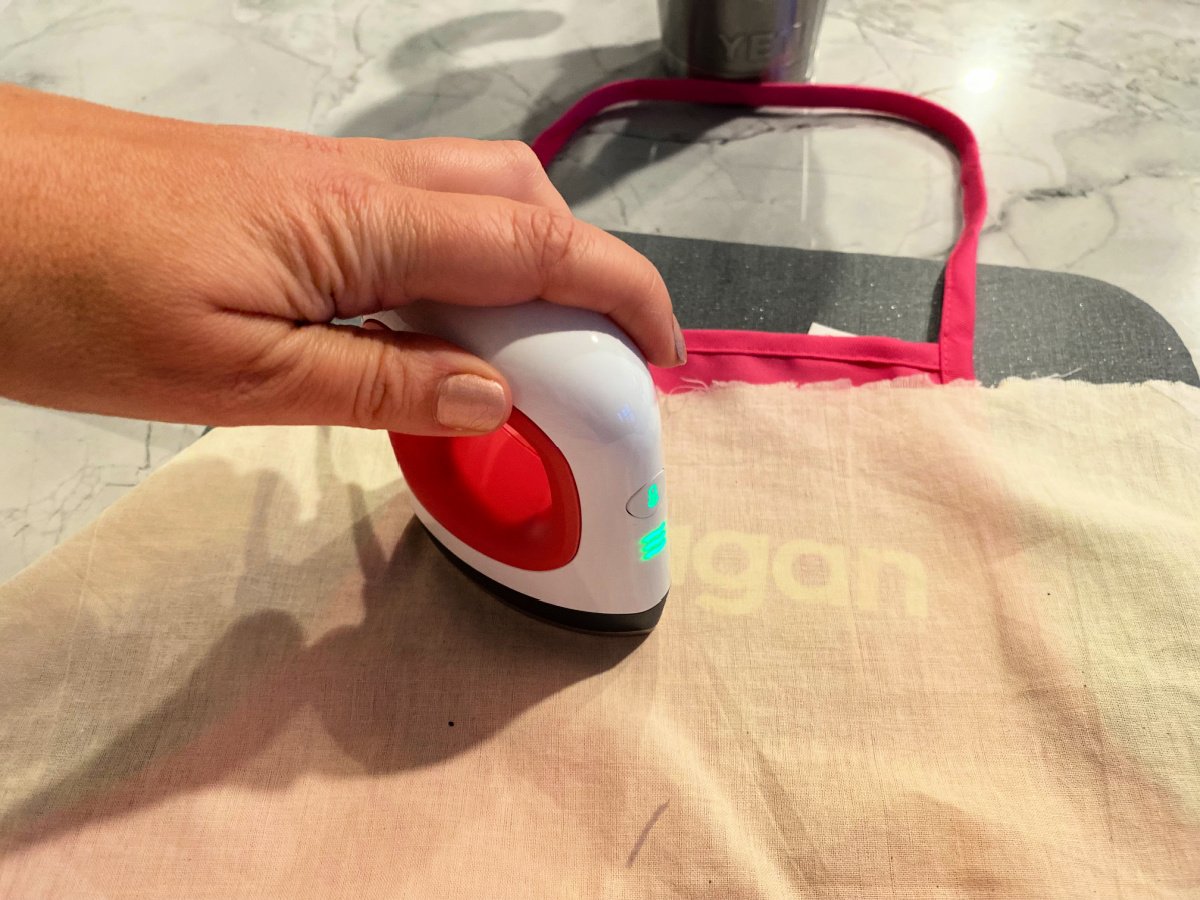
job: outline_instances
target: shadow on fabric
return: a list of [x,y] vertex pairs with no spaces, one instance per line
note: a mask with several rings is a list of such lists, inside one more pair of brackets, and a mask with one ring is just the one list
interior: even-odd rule
[[[228,541],[226,555],[164,559],[158,565],[193,569],[182,576],[196,588],[189,596],[141,596],[117,624],[80,621],[93,631],[88,659],[119,660],[149,653],[176,654],[165,696],[127,725],[117,724],[142,697],[163,697],[163,686],[142,683],[135,666],[96,672],[106,698],[125,693],[129,701],[115,706],[87,700],[89,678],[79,671],[70,684],[46,682],[43,694],[76,693],[79,699],[54,721],[52,733],[111,734],[98,752],[57,761],[54,772],[0,817],[0,854],[98,820],[124,815],[174,796],[229,784],[269,792],[309,772],[358,779],[437,763],[473,748],[545,698],[616,666],[642,643],[640,637],[604,638],[570,632],[526,618],[486,594],[444,558],[412,515],[407,493],[389,488],[370,494],[336,479],[327,439],[321,445],[319,509],[304,517],[292,487],[272,471],[238,475],[225,463],[179,462],[173,477],[198,489],[211,484],[214,497],[193,497],[195,533],[220,527],[208,518],[254,503],[244,544]],[[353,522],[353,527],[302,559],[291,561],[279,546],[304,546],[306,534],[331,521]],[[26,656],[25,683],[37,683],[39,666],[53,669],[73,643],[65,637]],[[241,572],[234,582],[210,574],[224,571]],[[138,585],[150,585],[153,578],[141,572]]]

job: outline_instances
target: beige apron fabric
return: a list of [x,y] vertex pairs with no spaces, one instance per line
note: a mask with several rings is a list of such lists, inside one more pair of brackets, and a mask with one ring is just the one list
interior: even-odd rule
[[442,559],[416,524],[384,435],[343,429],[219,430],[191,448],[74,539],[0,589],[0,898],[97,898],[1200,897],[1200,390],[1168,385],[1102,387],[1052,381],[935,388],[911,383],[857,388],[734,387],[665,398],[673,588],[661,626],[644,640],[582,636],[528,620],[490,599]]

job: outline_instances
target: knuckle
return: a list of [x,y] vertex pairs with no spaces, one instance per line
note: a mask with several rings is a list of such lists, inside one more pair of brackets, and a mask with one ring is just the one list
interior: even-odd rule
[[475,138],[449,136],[418,138],[407,142],[412,146],[428,148],[431,153],[453,161],[478,160],[483,148],[487,148],[488,141]]
[[336,138],[300,132],[293,132],[294,138],[294,145],[299,149],[335,157],[340,157],[344,155],[347,147],[344,141]]
[[315,189],[319,200],[330,204],[336,212],[355,220],[362,218],[369,207],[377,186],[376,179],[361,172],[340,167],[328,167],[316,175]]
[[314,153],[333,156],[341,156],[346,149],[345,140],[293,130],[274,128],[250,128],[249,132],[258,136],[272,153],[280,149],[296,151],[303,153]]
[[369,170],[378,170],[388,179],[395,182],[406,183],[418,175],[422,154],[418,151],[424,142],[433,139],[422,139],[406,141],[388,140],[377,138],[344,138],[338,142],[348,160]]
[[370,188],[364,179],[328,169],[309,174],[291,195],[276,196],[275,200],[259,199],[247,218],[253,225],[262,261],[257,274],[276,302],[283,301],[276,310],[299,322],[324,322],[346,313],[347,303],[354,301],[362,281],[362,239],[370,214]]
[[375,240],[375,266],[379,273],[377,277],[381,298],[397,306],[414,298],[414,291],[420,291],[433,251],[444,228],[435,205],[428,203],[420,194],[402,189],[395,192],[388,206],[380,211],[378,234],[387,236],[385,240]]
[[505,167],[524,178],[544,178],[544,170],[535,153],[529,145],[519,140],[503,140],[495,142],[495,148],[500,153]]
[[402,367],[391,364],[395,361],[389,345],[380,343],[369,356],[366,364],[362,366],[352,402],[353,420],[358,427],[376,429],[394,425],[414,404],[412,384]]
[[521,211],[526,218],[525,239],[528,245],[527,250],[531,255],[532,262],[540,277],[543,287],[553,281],[567,258],[571,253],[577,240],[578,221],[572,215],[543,207],[528,207]]
[[638,280],[635,286],[636,296],[646,298],[669,298],[668,289],[661,273],[657,267],[648,260],[644,260],[639,267]]

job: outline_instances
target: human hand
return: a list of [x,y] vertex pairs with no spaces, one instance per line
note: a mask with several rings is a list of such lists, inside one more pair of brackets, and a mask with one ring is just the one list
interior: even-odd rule
[[665,286],[652,264],[624,243],[574,218],[529,149],[520,143],[437,139],[398,142],[325,138],[261,128],[204,125],[138,115],[13,87],[0,86],[0,371],[0,395],[55,408],[140,418],[208,424],[339,424],[426,434],[489,431],[506,420],[512,399],[501,375],[481,359],[434,338],[329,324],[423,299],[470,305],[507,305],[536,297],[609,314],[658,366],[677,365],[684,351]]

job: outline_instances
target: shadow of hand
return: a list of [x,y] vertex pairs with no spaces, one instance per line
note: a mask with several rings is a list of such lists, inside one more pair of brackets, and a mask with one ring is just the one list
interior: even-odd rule
[[[235,532],[199,558],[164,558],[128,576],[139,601],[124,611],[124,627],[97,629],[89,659],[106,664],[45,686],[48,693],[88,682],[100,697],[127,696],[125,705],[66,706],[53,728],[107,735],[93,752],[66,759],[0,816],[0,852],[193,791],[229,782],[263,791],[281,788],[309,772],[354,779],[435,763],[468,750],[547,697],[616,665],[641,642],[637,638],[607,639],[567,632],[530,620],[494,601],[443,557],[411,514],[408,495],[386,488],[369,493],[338,478],[325,432],[314,470],[321,486],[315,515],[303,516],[292,484],[272,470],[236,475],[228,465],[181,462],[156,485],[161,494],[168,478],[191,487],[172,499],[190,505],[196,535],[245,516],[250,523],[239,541]],[[157,636],[138,653],[166,653],[168,643],[194,664],[174,667],[163,676],[168,689],[133,682],[132,669],[110,666],[130,651],[126,636],[136,631]],[[190,596],[153,596],[163,580],[155,567],[192,570]],[[121,727],[141,699],[163,697]],[[291,559],[295,547],[313,547],[315,552]],[[228,619],[223,631],[213,632],[212,621]],[[239,571],[235,579],[211,576],[223,571]]]

